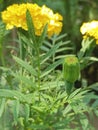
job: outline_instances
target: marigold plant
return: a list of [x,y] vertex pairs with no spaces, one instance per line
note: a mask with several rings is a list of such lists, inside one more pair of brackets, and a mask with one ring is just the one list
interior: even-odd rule
[[26,20],[26,12],[28,9],[30,13],[33,20],[36,35],[40,36],[42,32],[45,25],[46,24],[48,24],[48,28],[47,32],[48,36],[50,36],[54,34],[59,34],[61,32],[62,26],[62,22],[61,22],[63,18],[62,17],[59,13],[53,13],[53,11],[49,8],[44,5],[41,7],[36,4],[28,3],[24,4],[14,4],[8,7],[7,10],[3,11],[2,14],[2,18],[4,22],[6,25],[6,29],[11,29],[15,27],[20,27],[25,30],[28,30]]
[[98,21],[94,20],[93,21],[85,23],[84,22],[80,29],[81,32],[84,36],[84,38],[91,37],[92,37],[96,40],[96,44],[98,44]]
[[[86,34],[88,38],[82,40],[81,47],[79,51],[74,51],[78,49],[68,40],[67,33],[59,35],[52,35],[55,34],[59,34],[62,28],[62,16],[57,13],[53,13],[53,11],[44,5],[41,7],[36,4],[28,3],[23,4],[16,4],[9,6],[6,10],[2,12],[2,16],[3,24],[1,21],[0,28],[0,56],[1,60],[0,71],[0,130],[94,130],[92,125],[92,119],[95,115],[98,116],[98,96],[93,92],[98,90],[98,82],[93,83],[95,84],[88,85],[88,81],[81,72],[84,72],[86,67],[98,60],[92,53],[96,45],[94,39],[88,37],[89,36],[95,37],[95,33],[97,33],[94,29],[98,26],[94,24],[95,28],[88,26],[84,28],[83,33],[85,36]],[[20,28],[15,31],[16,36],[9,35],[8,31],[5,28],[5,24],[7,29]],[[70,17],[67,22],[74,18]],[[73,15],[74,13],[70,10]],[[72,1],[71,4],[73,6]],[[11,43],[14,42],[15,44]],[[73,4],[76,5],[76,3]]]

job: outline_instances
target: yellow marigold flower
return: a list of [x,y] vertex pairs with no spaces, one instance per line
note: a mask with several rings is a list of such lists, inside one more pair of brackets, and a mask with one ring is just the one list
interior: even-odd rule
[[83,23],[83,24],[80,29],[80,31],[84,36],[84,38],[89,37],[93,37],[96,41],[97,45],[98,43],[98,21],[93,20],[93,21],[87,23]]
[[59,34],[61,32],[62,28],[62,23],[63,17],[59,14],[58,13],[54,14],[52,10],[44,5],[41,7],[36,4],[28,3],[24,4],[14,4],[8,7],[7,10],[3,11],[2,14],[2,19],[6,25],[6,29],[11,29],[15,27],[19,28],[20,27],[25,30],[28,30],[26,20],[26,13],[27,9],[29,10],[34,24],[35,30],[36,35],[40,36],[43,30],[44,26],[48,23],[48,28],[47,32],[48,36],[50,36],[54,34]]

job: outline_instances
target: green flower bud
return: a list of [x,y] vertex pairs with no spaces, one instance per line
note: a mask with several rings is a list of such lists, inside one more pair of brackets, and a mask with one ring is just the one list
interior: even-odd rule
[[66,81],[74,83],[79,77],[80,71],[80,64],[77,57],[74,55],[70,55],[66,56],[66,58],[64,59],[63,68],[63,74],[64,78]]

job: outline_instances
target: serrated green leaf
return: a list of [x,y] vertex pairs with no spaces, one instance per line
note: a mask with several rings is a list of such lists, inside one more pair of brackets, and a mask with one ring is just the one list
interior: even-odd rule
[[59,43],[55,45],[43,56],[41,62],[42,60],[41,64],[42,64],[47,60],[54,54],[55,54],[56,51],[59,47],[61,43],[62,42]]
[[58,65],[62,64],[63,59],[59,59],[61,60],[56,61],[52,64],[49,65],[43,72],[41,76],[41,78],[42,78],[48,74],[55,69]]
[[13,110],[14,122],[18,123],[16,122],[18,122],[19,110],[20,104],[19,100],[15,100],[13,103],[14,103],[13,106]]
[[83,91],[82,92],[80,87],[79,89],[77,89],[73,92],[70,94],[69,99],[76,97],[75,98],[77,97],[78,99],[80,95],[81,97],[81,95],[86,93],[87,91],[88,90]]
[[68,50],[72,50],[72,48],[70,47],[63,47],[61,48],[56,51],[57,53],[60,52],[67,51]]
[[23,93],[22,95],[22,93],[15,90],[1,89],[0,90],[0,97],[3,98],[9,98],[19,100],[22,102],[24,102],[31,103],[29,101]]
[[49,51],[49,48],[43,45],[42,47],[41,45],[41,50],[47,52]]
[[28,127],[33,130],[33,129],[40,130],[47,130],[45,129],[49,128],[48,124],[43,124],[45,125],[41,124],[43,125],[37,124],[38,125],[34,124],[32,124]]
[[[32,42],[31,43],[27,36],[26,37],[23,33],[19,32],[20,37],[23,42],[27,45],[31,47],[33,47]],[[18,40],[17,42],[19,42]]]
[[96,61],[98,62],[98,58],[96,57],[85,57],[85,60]]
[[25,118],[26,122],[29,120],[30,112],[30,106],[27,104],[25,104],[24,110],[25,114]]
[[34,82],[32,82],[34,81],[30,79],[25,76],[24,76],[20,74],[13,73],[12,75],[18,80],[23,82],[25,84],[29,86],[35,87],[36,86]]
[[98,91],[98,82],[97,82],[95,83],[94,83],[89,86],[88,87],[94,90]]
[[49,48],[53,47],[52,46],[52,43],[51,45],[49,41],[45,40],[44,42],[45,43],[43,44]]
[[49,24],[46,24],[40,37],[39,36],[38,45],[40,45],[40,47],[45,39],[47,33],[48,25]]
[[67,36],[67,34],[63,34],[59,36],[55,35],[53,35],[55,36],[51,39],[57,41],[62,39]]
[[58,86],[63,86],[64,84],[64,82],[62,81],[56,82],[58,81],[52,81],[50,82],[45,82],[43,86],[41,86],[40,90],[48,90],[54,88],[56,88]]
[[27,24],[28,30],[29,35],[35,45],[36,45],[37,41],[36,40],[35,30],[32,18],[30,14],[29,10],[27,10],[26,15]]
[[13,56],[13,58],[17,63],[21,65],[21,67],[25,68],[29,73],[35,76],[37,75],[37,71],[36,73],[35,69],[32,68],[34,67],[30,65],[25,61],[24,61],[19,58],[15,56]]
[[6,99],[4,98],[1,99],[0,108],[0,119],[2,115],[3,114],[5,105]]

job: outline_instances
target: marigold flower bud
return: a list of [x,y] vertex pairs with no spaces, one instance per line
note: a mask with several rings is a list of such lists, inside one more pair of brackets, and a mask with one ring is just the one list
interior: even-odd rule
[[63,68],[63,74],[64,78],[66,81],[74,83],[79,77],[80,71],[80,64],[77,57],[73,55],[69,55],[64,59]]

